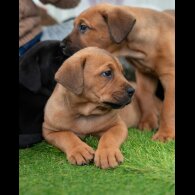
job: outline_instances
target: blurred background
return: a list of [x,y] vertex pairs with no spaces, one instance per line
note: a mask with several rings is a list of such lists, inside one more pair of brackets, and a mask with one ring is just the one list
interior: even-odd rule
[[175,9],[175,0],[81,0],[80,4],[75,8],[66,10],[57,8],[51,5],[44,5],[39,2],[39,0],[33,0],[34,2],[43,8],[44,8],[48,11],[46,12],[51,15],[56,21],[61,22],[69,18],[74,17],[80,14],[81,12],[89,7],[98,3],[105,2],[120,5],[126,5],[142,7],[146,7],[155,9],[159,10],[170,9]]

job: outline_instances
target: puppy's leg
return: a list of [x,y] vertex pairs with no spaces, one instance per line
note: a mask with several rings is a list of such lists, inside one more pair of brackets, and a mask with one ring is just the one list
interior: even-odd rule
[[163,102],[162,112],[161,114],[160,123],[160,127],[156,134],[153,136],[153,140],[157,140],[164,141],[172,139],[176,138],[175,137],[175,77],[174,73],[168,73],[170,74],[166,74],[161,77],[160,78],[161,81],[165,92],[165,98]]
[[160,113],[161,101],[157,101],[157,99],[155,95],[155,93],[157,86],[157,79],[148,75],[144,74],[139,71],[136,70],[136,84],[137,82],[136,95],[140,106],[141,114],[141,118],[139,123],[138,126],[139,129],[143,129],[148,130],[157,129],[159,126],[158,122],[158,118]]
[[122,120],[121,122],[117,124],[100,135],[101,137],[99,142],[98,147],[95,153],[95,157],[94,159],[96,166],[97,166],[103,169],[109,168],[113,168],[119,165],[119,163],[123,162],[123,156],[119,148],[120,148],[120,145],[124,142],[127,137],[128,133],[128,130],[126,126]]
[[43,136],[47,142],[53,145],[58,148],[66,154],[67,156],[68,161],[72,164],[82,165],[88,163],[93,159],[95,151],[85,143],[80,140],[73,132],[69,131],[53,131],[43,128]]

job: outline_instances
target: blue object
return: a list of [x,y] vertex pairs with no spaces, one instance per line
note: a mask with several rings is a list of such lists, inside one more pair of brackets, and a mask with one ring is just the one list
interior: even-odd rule
[[42,32],[40,33],[36,36],[34,37],[36,38],[34,38],[19,48],[19,56],[25,55],[24,54],[25,52],[38,42],[39,42],[43,33]]

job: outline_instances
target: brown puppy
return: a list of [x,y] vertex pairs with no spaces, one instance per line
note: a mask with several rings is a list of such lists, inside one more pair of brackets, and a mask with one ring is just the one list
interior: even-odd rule
[[[86,10],[75,19],[73,32],[68,37],[63,40],[62,47],[64,47],[65,52],[69,51],[71,53],[88,46],[96,46],[107,50],[116,56],[126,56],[136,68],[137,94],[142,114],[139,124],[140,129],[159,129],[152,139],[157,140],[165,141],[169,139],[174,139],[175,135],[175,102],[174,98],[175,90],[175,62],[174,57],[175,53],[174,42],[175,24],[173,11],[168,10],[164,12],[156,11],[151,9],[122,6],[116,6],[108,4],[100,4]],[[158,79],[160,80],[164,89],[165,96],[160,120],[160,127],[159,127],[157,114],[158,110],[154,100]]]
[[[95,159],[94,159],[96,166],[103,168],[115,167],[121,162],[123,161],[123,156],[121,153],[119,148],[126,138],[128,133],[127,127],[136,127],[140,118],[140,111],[134,93],[134,89],[130,83],[125,78],[122,73],[122,66],[117,59],[105,50],[93,47],[88,47],[74,54],[73,56],[66,60],[56,73],[55,78],[58,82],[54,91],[47,103],[45,109],[45,113],[43,127],[43,135],[46,140],[47,141],[66,153],[68,161],[73,164],[86,164],[93,159],[95,152]],[[99,136],[100,139],[96,153],[92,148],[78,138],[91,134],[92,135]]]

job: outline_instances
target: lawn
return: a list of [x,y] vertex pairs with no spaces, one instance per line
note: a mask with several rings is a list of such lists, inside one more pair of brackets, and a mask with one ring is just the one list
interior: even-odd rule
[[[135,129],[129,129],[129,135],[127,141],[122,145],[121,149],[125,160],[120,166],[114,169],[102,170],[96,167],[92,164],[83,166],[75,166],[68,163],[64,154],[60,151],[44,141],[30,148],[24,149],[20,149],[19,154],[19,194],[22,195],[175,195],[175,142],[171,141],[167,143],[162,143],[151,141],[152,132],[142,132]],[[89,137],[85,139],[88,144],[95,148],[97,147],[98,140],[93,137]]]

